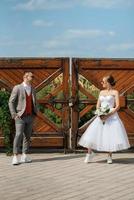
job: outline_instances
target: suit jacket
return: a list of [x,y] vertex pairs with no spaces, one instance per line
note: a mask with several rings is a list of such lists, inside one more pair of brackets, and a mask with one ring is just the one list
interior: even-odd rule
[[[24,113],[26,108],[26,95],[25,90],[22,82],[21,84],[14,86],[14,87],[11,93],[9,100],[9,107],[12,118],[14,119],[17,115],[21,117]],[[33,88],[31,88],[32,95],[33,107],[32,112],[33,110],[33,115],[36,115],[37,113],[37,109],[36,96],[35,92]]]

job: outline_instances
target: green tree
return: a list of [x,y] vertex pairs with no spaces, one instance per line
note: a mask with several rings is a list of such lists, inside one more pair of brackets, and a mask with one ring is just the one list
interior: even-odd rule
[[1,89],[0,94],[0,128],[2,131],[2,133],[4,137],[4,142],[6,149],[6,153],[9,154],[12,152],[11,138],[12,122],[12,121],[8,105],[9,97],[10,96],[9,92],[5,91],[2,91]]

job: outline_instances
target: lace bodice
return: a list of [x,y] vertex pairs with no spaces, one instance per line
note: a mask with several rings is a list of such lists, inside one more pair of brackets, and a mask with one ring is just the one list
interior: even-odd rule
[[101,106],[102,107],[104,107],[108,105],[111,109],[112,108],[115,106],[115,97],[113,95],[109,95],[103,96],[105,95],[100,95],[99,100],[100,98]]

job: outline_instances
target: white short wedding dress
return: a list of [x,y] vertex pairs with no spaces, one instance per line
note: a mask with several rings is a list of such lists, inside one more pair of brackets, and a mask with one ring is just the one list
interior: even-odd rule
[[[126,131],[122,122],[118,115],[118,113],[116,112],[108,118],[106,120],[104,124],[103,123],[99,116],[97,116],[94,120],[89,126],[84,133],[80,139],[78,143],[79,145],[87,148],[91,148],[95,150],[100,151],[113,152],[125,149],[128,149],[130,146],[127,135]],[[104,107],[108,105],[111,109],[114,107],[115,103],[115,98],[113,95],[109,95],[105,96],[101,95],[99,98],[101,103],[101,107]]]

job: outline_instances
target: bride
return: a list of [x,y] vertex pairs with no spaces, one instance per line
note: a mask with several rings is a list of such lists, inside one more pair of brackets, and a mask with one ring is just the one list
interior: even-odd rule
[[95,154],[92,150],[103,151],[108,152],[107,164],[111,164],[112,162],[112,152],[114,152],[125,149],[128,149],[130,146],[127,135],[126,131],[122,122],[118,115],[117,111],[119,110],[120,106],[119,98],[119,94],[117,90],[113,89],[114,84],[115,86],[115,81],[112,75],[109,76],[105,76],[101,82],[104,89],[104,90],[100,91],[100,92],[96,107],[97,109],[101,108],[105,108],[107,105],[110,109],[110,111],[107,115],[97,116],[95,119],[89,126],[84,133],[80,139],[78,144],[81,146],[88,148],[88,152],[86,155],[84,162],[86,163],[90,162]]

